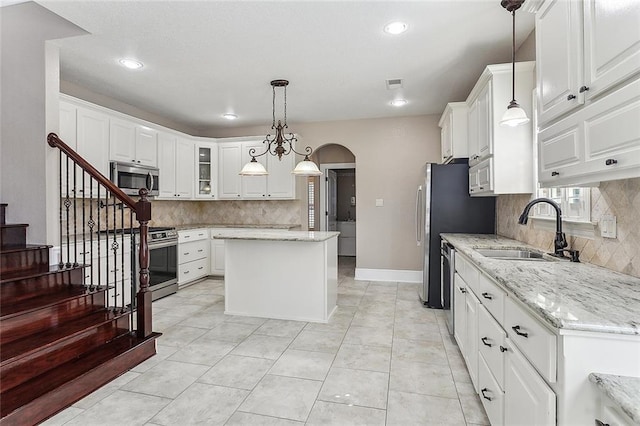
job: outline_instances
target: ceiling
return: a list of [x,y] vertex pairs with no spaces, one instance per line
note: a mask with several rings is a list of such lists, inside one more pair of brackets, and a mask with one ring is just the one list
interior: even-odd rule
[[[430,114],[441,113],[447,102],[464,100],[485,66],[491,63],[509,62],[511,58],[511,17],[498,0],[350,1],[69,1],[51,0],[37,3],[88,31],[90,35],[57,40],[60,47],[61,79],[169,119],[193,129],[213,129],[222,127],[264,124],[271,122],[271,79],[288,79],[288,115],[289,123]],[[534,28],[533,15],[520,11],[517,15],[517,39],[522,42]],[[383,31],[384,24],[398,20],[406,22],[410,29],[401,35],[390,35]],[[117,61],[125,56],[144,62],[143,69],[133,71],[122,67]],[[400,78],[405,82],[401,89],[387,90],[385,79]],[[404,107],[392,107],[390,100],[404,97],[408,102]],[[231,121],[222,118],[222,113],[236,113],[239,119]]]

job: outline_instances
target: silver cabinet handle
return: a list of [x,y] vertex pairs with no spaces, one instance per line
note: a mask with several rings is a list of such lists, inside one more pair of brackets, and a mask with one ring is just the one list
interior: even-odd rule
[[421,244],[421,238],[422,236],[420,230],[421,230],[420,215],[421,204],[422,186],[419,186],[416,193],[416,205],[415,218],[416,238],[416,242],[418,246]]

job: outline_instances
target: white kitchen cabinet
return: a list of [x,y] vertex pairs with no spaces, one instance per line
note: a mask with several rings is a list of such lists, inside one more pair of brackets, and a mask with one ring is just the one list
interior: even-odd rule
[[219,276],[224,276],[225,268],[224,262],[225,258],[225,240],[219,239],[211,239],[210,248],[210,275]]
[[276,156],[268,155],[267,162],[267,169],[269,173],[267,177],[267,199],[291,199],[295,198],[295,176],[291,173],[296,164],[296,155],[292,152],[280,159]]
[[[478,380],[479,396],[491,425],[494,426],[510,425],[515,423],[504,423],[504,416],[505,394],[493,375],[483,355],[480,353],[478,361],[479,368],[478,375]],[[519,425],[524,423],[517,423]]]
[[540,132],[538,136],[539,149],[538,174],[540,184],[544,187],[582,185],[602,181],[633,178],[640,176],[640,98],[640,79],[635,81],[590,103],[574,113]]
[[454,322],[454,337],[463,355],[466,351],[466,329],[467,325],[466,314],[466,300],[467,286],[461,276],[456,272],[454,280],[454,304],[453,308]]
[[210,268],[209,263],[210,252],[209,235],[209,230],[205,228],[197,229],[178,231],[178,285],[181,287],[191,282],[209,275]]
[[478,317],[478,311],[480,303],[473,291],[467,291],[465,299],[466,335],[466,346],[465,357],[468,371],[475,389],[478,393]]
[[[109,178],[109,117],[105,114],[86,108],[78,106],[77,111],[77,152],[81,156],[106,177]],[[79,190],[87,197],[91,196],[97,198],[98,194],[97,192],[98,186],[96,182],[91,185],[87,179],[85,182],[85,187]],[[106,192],[105,188],[101,188],[100,196],[104,197]],[[81,179],[80,169],[77,174]],[[79,189],[82,184],[78,184]]]
[[75,150],[77,149],[77,106],[62,100],[59,103],[59,113],[60,119],[59,136],[61,140],[71,148]]
[[[242,198],[247,199],[267,199],[267,175],[261,176],[241,176],[241,189]],[[241,151],[241,162],[242,166],[251,161],[252,157],[249,153],[253,148],[255,155],[261,154],[265,149],[265,145],[260,141],[239,142]],[[256,161],[262,164],[269,173],[271,172],[267,164],[268,158],[272,156],[269,153],[258,157],[256,157]]]
[[132,122],[112,117],[108,118],[110,123],[109,154],[110,160],[156,167],[157,165],[157,132],[144,126],[137,125]]
[[506,425],[526,425],[539,426],[556,424],[556,397],[553,391],[537,373],[511,341],[507,338],[505,361],[505,374],[504,421]]
[[442,164],[450,162],[453,158],[467,158],[469,150],[468,137],[468,121],[469,109],[466,102],[457,102],[447,104],[439,122],[441,130],[441,140]]
[[242,161],[242,147],[240,143],[234,142],[223,142],[218,145],[219,182],[218,191],[220,199],[240,199],[242,194],[242,182],[239,174],[243,166]]
[[193,159],[194,157],[194,145],[191,141],[166,133],[158,133],[158,165],[160,174],[159,177],[159,198],[166,199],[191,199],[193,195],[194,167]]
[[630,417],[623,412],[619,405],[606,395],[602,390],[598,390],[599,401],[598,402],[598,410],[596,419],[604,425],[627,426],[638,425],[634,423]]
[[216,199],[218,192],[218,148],[216,144],[211,142],[197,142],[195,146],[195,161],[197,177],[196,184],[195,197],[203,199]]
[[[468,131],[469,163],[473,170],[470,174],[469,192],[473,196],[491,196],[503,194],[533,193],[532,166],[532,124],[514,127],[500,126],[500,121],[511,99],[512,75],[512,64],[488,65],[469,95],[466,102],[469,107],[468,118]],[[532,92],[534,85],[534,62],[516,62],[516,98],[528,116],[532,117]]]

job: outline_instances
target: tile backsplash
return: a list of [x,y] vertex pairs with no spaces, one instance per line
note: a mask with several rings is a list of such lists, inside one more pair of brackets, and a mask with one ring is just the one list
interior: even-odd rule
[[[596,224],[593,238],[571,236],[567,231],[567,238],[570,248],[580,250],[580,261],[587,262],[636,277],[640,277],[640,178],[624,180],[604,182],[599,186],[591,189],[591,221]],[[531,195],[504,195],[497,198],[497,234],[518,240],[544,250],[553,251],[554,232],[535,229],[531,220],[526,226],[518,225],[517,220],[526,204],[531,200]],[[617,239],[604,238],[600,236],[600,220],[603,215],[614,215],[617,219]]]
[[154,200],[152,204],[152,226],[173,226],[197,224],[252,225],[289,225],[293,226],[300,225],[301,209],[301,201],[297,200],[265,201],[261,200],[197,201],[168,201]]

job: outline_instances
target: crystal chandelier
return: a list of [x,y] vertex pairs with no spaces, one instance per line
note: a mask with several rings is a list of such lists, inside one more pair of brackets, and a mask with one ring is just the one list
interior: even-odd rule
[[[299,155],[304,155],[304,159],[298,163],[291,174],[302,176],[317,176],[322,174],[315,163],[308,158],[312,152],[311,148],[307,146],[304,153],[296,151],[294,147],[297,139],[293,133],[284,134],[284,130],[288,128],[286,110],[287,112],[286,91],[289,81],[280,79],[271,81],[273,96],[273,103],[272,107],[273,119],[271,128],[275,130],[275,135],[268,134],[262,143],[266,145],[266,150],[260,154],[256,154],[255,147],[248,150],[252,160],[244,166],[239,175],[248,176],[258,176],[267,175],[268,173],[264,166],[255,160],[258,157],[269,154],[277,156],[280,161],[283,155],[287,155],[292,152]],[[276,105],[276,88],[284,88],[284,123],[280,120],[276,121],[275,113]]]

